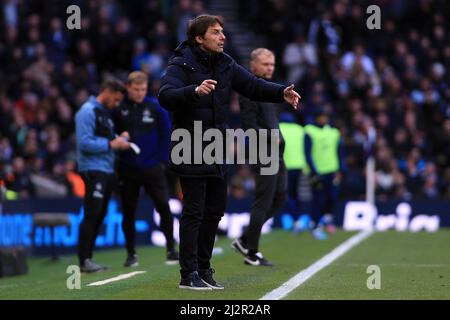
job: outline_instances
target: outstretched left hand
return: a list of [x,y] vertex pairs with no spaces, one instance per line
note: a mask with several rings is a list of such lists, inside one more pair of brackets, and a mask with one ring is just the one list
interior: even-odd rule
[[284,90],[284,100],[288,103],[294,107],[294,109],[297,109],[299,100],[301,99],[301,97],[297,92],[293,90],[294,88],[294,84],[291,84],[290,86],[285,89]]

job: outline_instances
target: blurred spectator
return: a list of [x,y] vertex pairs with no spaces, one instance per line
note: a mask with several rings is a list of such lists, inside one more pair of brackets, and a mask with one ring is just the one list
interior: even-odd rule
[[10,182],[10,185],[7,185],[8,189],[17,192],[21,198],[27,198],[31,197],[35,195],[35,187],[31,181],[29,173],[26,167],[25,160],[21,157],[15,157],[12,162],[12,169],[13,181]]
[[73,188],[73,187],[71,183],[68,179],[66,174],[66,170],[65,166],[64,161],[57,161],[52,168],[52,172],[49,176],[52,180],[54,182],[58,184],[62,190],[62,192],[61,193],[68,196],[72,196]]
[[17,27],[18,25],[19,20],[18,13],[18,0],[5,0],[7,1],[3,1],[3,6],[4,16],[6,26],[11,27]]
[[340,49],[341,37],[337,30],[336,26],[332,20],[332,12],[323,8],[323,4],[320,5],[321,14],[311,21],[309,28],[308,41],[309,42],[316,47],[323,56],[330,55],[334,55],[338,54]]
[[8,138],[4,137],[0,139],[0,162],[5,163],[7,163],[11,161],[13,156],[13,149]]
[[53,17],[50,21],[50,30],[45,39],[47,43],[48,53],[49,58],[55,66],[55,67],[59,69],[64,61],[65,54],[70,44],[69,39],[62,21],[59,17]]
[[429,198],[437,198],[439,194],[438,185],[437,181],[438,182],[435,165],[432,163],[427,163],[423,172],[424,187],[423,188],[422,192],[424,197]]
[[166,62],[167,56],[167,48],[164,43],[159,43],[157,46],[157,51],[150,52],[147,47],[147,43],[145,39],[139,39],[135,41],[134,48],[134,53],[132,63],[132,69],[136,71],[144,71],[148,74],[150,79],[160,79]]
[[315,47],[307,43],[304,36],[300,34],[296,36],[295,41],[288,44],[285,49],[283,56],[283,64],[288,68],[287,83],[294,83],[303,77],[305,70],[308,65],[315,65],[318,63],[318,59]]
[[73,160],[66,160],[64,167],[65,176],[67,180],[70,184],[70,194],[71,194],[76,197],[83,198],[85,194],[85,186],[83,181],[81,177],[76,171],[76,162]]
[[378,81],[378,77],[373,60],[369,56],[365,54],[365,50],[362,44],[357,44],[352,51],[345,53],[341,59],[341,63],[344,68],[347,72],[350,72],[354,90],[359,92],[360,96],[363,98],[368,88],[372,89],[372,95],[377,95],[381,94],[381,88]]
[[177,17],[176,21],[178,21],[177,30],[177,42],[180,43],[186,40],[186,34],[189,21],[195,18],[195,14],[193,12],[192,0],[180,0],[177,10],[178,11],[176,15]]
[[231,180],[229,188],[230,190],[230,196],[236,199],[242,199],[250,196],[250,192],[253,192],[255,187],[252,173],[248,165],[241,165],[238,172]]

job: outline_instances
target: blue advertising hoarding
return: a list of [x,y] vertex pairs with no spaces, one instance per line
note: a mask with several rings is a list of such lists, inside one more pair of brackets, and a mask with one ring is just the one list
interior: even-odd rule
[[[4,203],[0,217],[0,247],[23,246],[33,254],[49,254],[52,246],[56,247],[59,253],[74,253],[78,242],[78,231],[83,215],[83,204],[81,199],[69,198],[65,199],[40,199],[13,201]],[[374,206],[364,202],[341,201],[336,205],[335,218],[336,224],[347,230],[361,230],[369,228],[373,228],[378,231],[392,230],[403,231],[424,231],[433,232],[442,227],[450,227],[450,201],[420,201],[404,202],[394,201],[383,203],[378,203]],[[153,245],[162,246],[166,243],[163,234],[158,230],[159,216],[149,198],[145,197],[139,203],[136,217],[136,241],[138,245]],[[96,248],[124,247],[125,241],[121,227],[122,214],[118,200],[113,198],[109,203],[107,214],[96,242]],[[239,237],[250,218],[249,211],[251,199],[234,200],[230,199],[227,206],[227,210],[219,225],[219,233],[232,238]],[[294,218],[287,212],[281,212],[275,219],[269,220],[263,228],[263,233],[269,232],[274,226],[289,230],[293,227]],[[59,214],[65,216],[68,224],[55,226],[53,230],[48,226],[41,224],[37,225],[35,219],[38,213]],[[178,232],[179,220],[182,208],[181,201],[171,198],[170,205],[174,218],[174,236],[177,242],[179,238]]]

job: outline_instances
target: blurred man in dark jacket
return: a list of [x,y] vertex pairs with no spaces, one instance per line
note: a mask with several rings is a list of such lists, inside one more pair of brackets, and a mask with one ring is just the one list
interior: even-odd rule
[[[287,187],[286,169],[283,161],[284,141],[280,131],[279,139],[276,142],[279,147],[279,158],[278,173],[271,175],[265,175],[260,173],[260,163],[252,166],[255,182],[255,197],[252,203],[251,210],[251,216],[249,226],[241,237],[233,241],[232,246],[242,254],[244,255],[244,262],[249,265],[256,266],[272,266],[273,264],[265,258],[259,250],[259,240],[262,228],[265,222],[275,215],[276,211],[282,207],[286,201]],[[242,127],[246,130],[251,129],[258,130],[262,129],[271,130],[279,130],[279,125],[276,105],[271,103],[253,101],[243,96],[239,96],[239,100],[242,123]],[[258,77],[269,80],[272,78],[275,67],[275,54],[266,48],[259,48],[252,51],[250,63],[250,71]]]
[[168,112],[159,105],[155,98],[147,97],[148,77],[144,72],[136,71],[129,75],[127,83],[127,95],[115,113],[114,118],[116,132],[128,131],[131,141],[139,147],[140,153],[136,154],[133,150],[122,152],[119,159],[119,185],[123,211],[123,218],[122,227],[126,241],[126,247],[128,255],[124,265],[128,267],[138,266],[138,259],[135,249],[135,217],[140,190],[142,186],[152,200],[160,216],[160,228],[165,236],[166,242],[167,257],[166,264],[178,264],[178,258],[173,237],[173,219],[169,205],[169,188],[165,173],[165,164],[168,160],[168,153],[171,125]]
[[[182,129],[195,139],[202,139],[203,131],[214,128],[225,131],[227,124],[226,116],[232,90],[258,101],[280,102],[285,101],[296,107],[300,96],[293,89],[293,85],[287,87],[265,81],[256,77],[239,65],[228,55],[223,52],[225,41],[222,18],[217,16],[202,15],[190,21],[187,33],[188,39],[178,47],[171,58],[165,75],[163,76],[159,93],[159,101],[162,106],[173,112],[173,130]],[[203,161],[199,164],[189,161],[178,164],[173,163],[173,155],[171,154],[171,167],[180,177],[180,182],[183,194],[183,210],[180,222],[180,255],[181,277],[180,288],[198,290],[223,289],[213,278],[213,270],[210,263],[217,227],[226,207],[227,193],[227,178],[226,165],[217,163],[208,164]],[[200,121],[202,125],[202,132],[194,132],[194,121]]]

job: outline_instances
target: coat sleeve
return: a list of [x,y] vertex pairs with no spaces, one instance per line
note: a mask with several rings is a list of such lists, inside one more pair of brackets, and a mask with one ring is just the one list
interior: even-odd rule
[[159,142],[158,159],[165,162],[169,160],[169,148],[171,128],[171,123],[168,112],[161,107],[159,105],[157,108],[159,136],[160,141]]
[[245,97],[240,95],[239,97],[239,101],[241,121],[243,129],[248,130],[246,129],[252,128],[257,130],[262,128],[259,127],[257,119],[258,117],[258,106],[256,102],[252,101]]
[[161,80],[161,86],[159,91],[158,98],[160,105],[168,110],[173,111],[185,107],[200,98],[195,93],[195,84],[190,85],[188,84],[186,71],[180,66],[173,64],[168,66],[165,74]]
[[239,93],[247,97],[251,100],[257,101],[261,101],[279,103],[284,101],[283,91],[286,87],[257,77],[238,64],[234,62],[233,67],[232,88]]
[[81,109],[76,116],[75,123],[76,121],[76,132],[77,146],[82,152],[93,153],[101,153],[106,152],[109,148],[109,140],[104,137],[100,137],[95,135],[95,113],[91,110],[85,109]]

